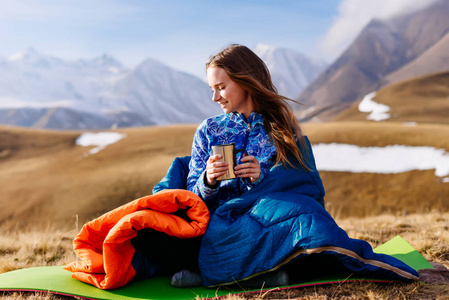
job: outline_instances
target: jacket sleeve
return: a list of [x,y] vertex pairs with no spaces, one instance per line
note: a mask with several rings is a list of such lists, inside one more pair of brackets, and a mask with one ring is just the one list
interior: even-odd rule
[[208,204],[213,201],[218,193],[219,189],[210,187],[205,184],[205,177],[207,161],[210,155],[209,148],[210,148],[208,140],[205,133],[206,127],[206,123],[203,122],[198,128],[195,134],[192,146],[192,150],[191,159],[189,165],[189,173],[187,179],[187,189],[195,193],[201,198]]

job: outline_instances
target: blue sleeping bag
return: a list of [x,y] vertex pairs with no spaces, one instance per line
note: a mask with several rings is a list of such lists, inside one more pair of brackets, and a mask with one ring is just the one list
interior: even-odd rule
[[[218,208],[212,216],[207,230],[202,239],[199,257],[199,265],[205,286],[211,286],[234,283],[293,263],[300,273],[306,271],[301,268],[301,261],[310,256],[335,259],[343,266],[358,277],[406,281],[418,279],[418,273],[406,264],[388,255],[374,253],[371,246],[366,241],[349,238],[345,231],[339,227],[324,207],[324,190],[321,179],[315,165],[309,141],[306,153],[311,170],[307,171],[299,167],[286,169],[283,165],[274,166],[265,176],[264,180],[255,187],[241,196],[230,200]],[[165,178],[154,188],[153,193],[168,188],[186,188],[185,182],[188,171],[189,156],[175,159]]]

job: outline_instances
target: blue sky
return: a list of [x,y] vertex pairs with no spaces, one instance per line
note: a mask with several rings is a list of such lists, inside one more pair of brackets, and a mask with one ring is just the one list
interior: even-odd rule
[[435,0],[406,0],[262,0],[232,0],[228,1],[206,0],[50,0],[0,0],[0,57],[9,57],[32,47],[39,52],[69,60],[88,59],[107,54],[112,55],[126,66],[133,67],[148,58],[157,59],[177,69],[200,76],[204,75],[204,63],[210,55],[231,43],[239,43],[252,47],[259,43],[292,49],[310,56],[330,61],[336,58],[349,44],[363,27],[374,17],[383,18],[425,5]]

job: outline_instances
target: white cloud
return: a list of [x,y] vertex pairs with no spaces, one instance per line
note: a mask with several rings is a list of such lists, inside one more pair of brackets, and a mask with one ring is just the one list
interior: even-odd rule
[[418,1],[414,0],[342,0],[339,6],[337,15],[332,25],[327,32],[320,45],[321,50],[326,57],[331,61],[335,59],[349,46],[364,27],[373,19],[388,19],[403,14],[419,10],[439,0],[422,0]]

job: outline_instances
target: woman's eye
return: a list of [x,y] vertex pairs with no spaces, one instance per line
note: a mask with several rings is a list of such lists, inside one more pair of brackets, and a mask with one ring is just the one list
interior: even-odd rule
[[217,89],[222,90],[226,89],[224,88],[226,87],[220,87]]

